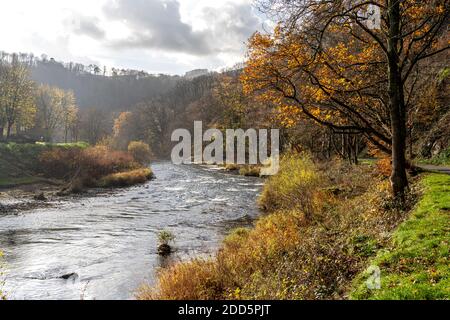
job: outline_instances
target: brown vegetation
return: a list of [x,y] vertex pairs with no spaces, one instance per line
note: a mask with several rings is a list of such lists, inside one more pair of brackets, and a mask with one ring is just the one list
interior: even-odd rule
[[111,174],[101,179],[97,186],[104,187],[125,187],[134,185],[144,183],[153,177],[152,169],[146,168],[139,169]]
[[66,190],[76,192],[82,191],[86,187],[121,187],[144,182],[148,180],[152,177],[152,173],[150,169],[143,168],[139,163],[137,163],[131,154],[127,152],[113,150],[104,146],[97,146],[84,149],[79,148],[59,149],[53,149],[45,151],[40,155],[39,159],[41,167],[45,174],[49,177],[70,181],[69,185]]
[[152,154],[149,145],[141,141],[131,141],[128,145],[128,153],[132,155],[135,160],[139,163],[144,166],[149,164],[152,157]]

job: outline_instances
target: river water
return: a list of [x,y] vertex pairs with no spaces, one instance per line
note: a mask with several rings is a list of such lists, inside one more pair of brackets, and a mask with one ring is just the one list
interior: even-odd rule
[[[144,185],[102,193],[89,197],[83,197],[66,200],[54,207],[25,212],[21,214],[0,216],[0,248],[5,254],[3,265],[5,283],[3,289],[9,299],[133,299],[136,288],[145,283],[153,284],[156,269],[168,263],[157,255],[157,234],[163,230],[170,230],[176,237],[175,243],[176,251],[172,259],[184,259],[201,255],[210,255],[216,250],[224,236],[231,228],[250,225],[258,215],[255,203],[262,186],[262,179],[228,174],[215,168],[195,166],[177,166],[167,162],[159,162],[152,165],[156,178]],[[76,273],[68,279],[60,278],[71,273]]]

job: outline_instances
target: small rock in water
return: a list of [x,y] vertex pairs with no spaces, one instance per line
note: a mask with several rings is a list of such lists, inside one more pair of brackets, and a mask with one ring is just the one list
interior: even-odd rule
[[78,274],[76,273],[68,273],[70,274],[66,274],[60,277],[62,279],[67,280],[72,278],[74,279],[78,278]]
[[158,254],[161,256],[167,256],[171,254],[172,253],[172,249],[170,245],[166,244],[161,244],[158,248]]

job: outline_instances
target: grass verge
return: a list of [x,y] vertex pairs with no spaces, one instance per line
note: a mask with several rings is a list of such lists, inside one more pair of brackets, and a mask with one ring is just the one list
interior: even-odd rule
[[428,174],[422,181],[424,194],[410,218],[401,225],[393,234],[392,243],[385,249],[380,251],[370,264],[381,268],[381,290],[368,290],[366,283],[369,276],[367,271],[359,274],[354,283],[354,289],[350,297],[356,299],[450,299],[450,263],[449,258],[450,226],[450,176],[441,174]]

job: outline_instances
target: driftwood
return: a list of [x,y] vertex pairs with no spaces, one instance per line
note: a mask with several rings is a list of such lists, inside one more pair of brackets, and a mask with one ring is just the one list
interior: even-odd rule
[[79,191],[78,188],[79,178],[81,174],[81,167],[82,166],[78,167],[75,173],[70,179],[68,183],[57,193],[58,196],[62,196],[70,194],[74,192],[78,192]]

